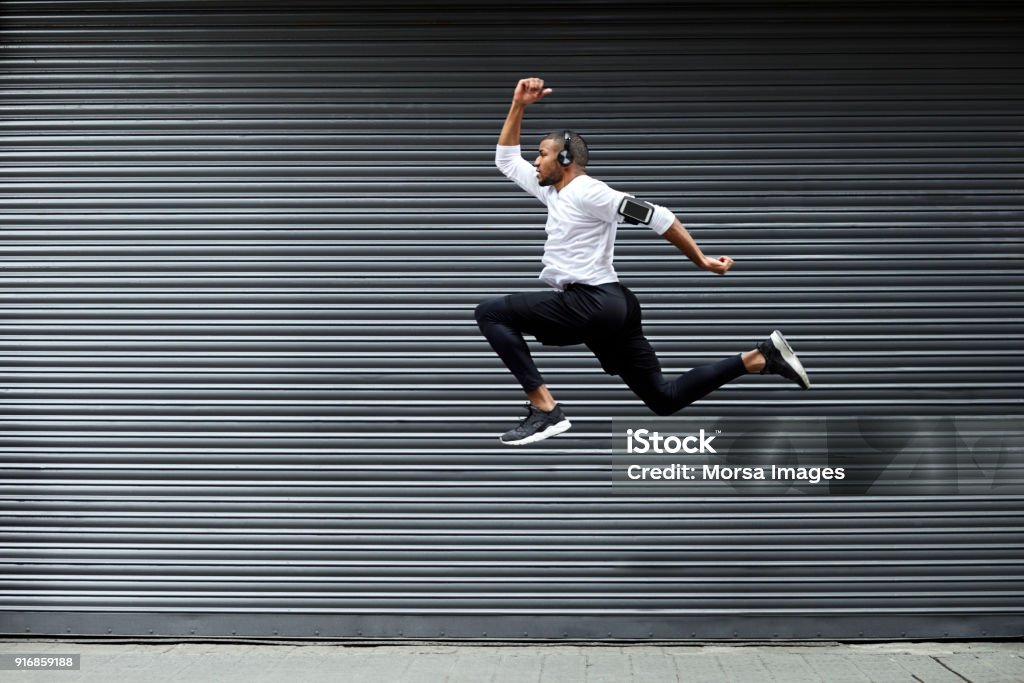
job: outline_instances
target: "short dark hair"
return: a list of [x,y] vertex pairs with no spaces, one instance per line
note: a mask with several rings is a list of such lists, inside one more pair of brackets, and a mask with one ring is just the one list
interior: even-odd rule
[[[589,160],[589,150],[586,141],[578,133],[570,130],[570,148],[573,158],[573,162],[582,168],[585,168]],[[551,140],[558,143],[558,147],[557,151],[561,151],[565,143],[565,129],[548,133],[542,140]]]

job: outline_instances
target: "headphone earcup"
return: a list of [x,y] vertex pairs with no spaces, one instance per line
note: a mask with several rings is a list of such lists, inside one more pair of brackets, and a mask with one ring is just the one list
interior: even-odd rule
[[566,130],[564,132],[564,139],[563,146],[559,153],[558,157],[559,163],[563,166],[569,166],[572,162],[572,152],[570,146],[572,137],[570,131]]

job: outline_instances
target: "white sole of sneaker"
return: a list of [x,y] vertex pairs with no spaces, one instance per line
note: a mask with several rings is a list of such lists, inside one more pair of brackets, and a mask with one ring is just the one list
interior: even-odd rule
[[780,331],[776,330],[771,333],[770,338],[784,361],[788,365],[798,374],[802,381],[804,390],[810,388],[810,380],[802,364]]
[[518,446],[537,442],[564,432],[568,430],[571,426],[571,422],[567,419],[563,420],[553,425],[542,431],[520,440],[512,441],[502,441],[499,436],[499,441],[506,445]]

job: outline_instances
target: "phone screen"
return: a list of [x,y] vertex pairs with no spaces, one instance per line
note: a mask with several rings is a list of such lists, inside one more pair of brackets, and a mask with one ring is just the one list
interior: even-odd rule
[[627,197],[623,199],[619,209],[620,214],[632,222],[636,222],[649,224],[653,214],[653,208],[645,203],[634,200]]

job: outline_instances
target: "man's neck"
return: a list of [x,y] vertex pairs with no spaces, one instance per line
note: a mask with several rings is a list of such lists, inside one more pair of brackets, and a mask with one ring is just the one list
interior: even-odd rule
[[561,180],[553,185],[554,189],[559,192],[563,189],[576,178],[578,177],[587,175],[584,170],[573,168],[563,176]]

